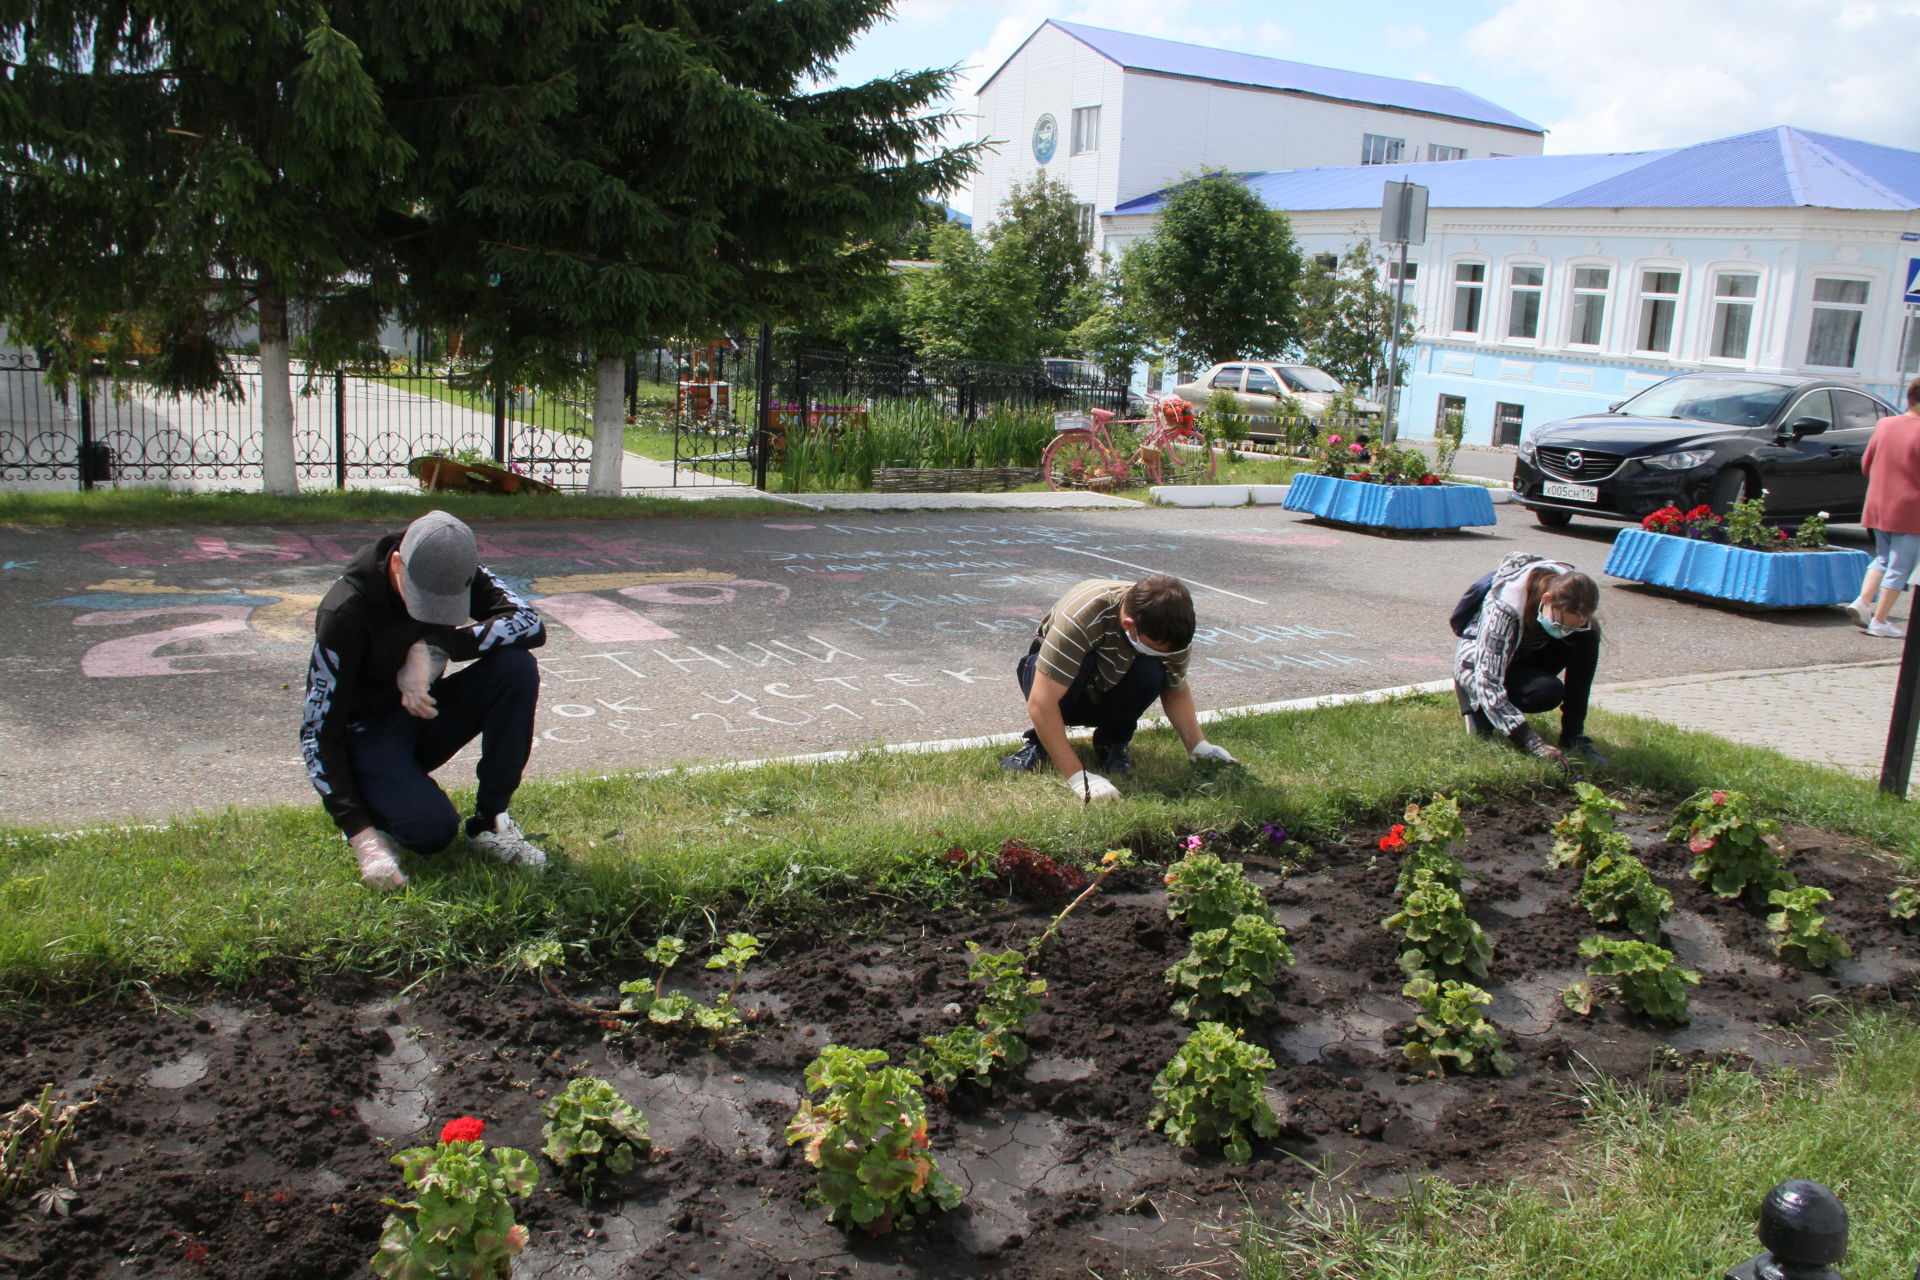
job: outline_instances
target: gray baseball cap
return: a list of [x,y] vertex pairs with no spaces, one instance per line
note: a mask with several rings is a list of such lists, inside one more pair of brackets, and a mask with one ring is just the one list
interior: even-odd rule
[[394,554],[400,566],[401,594],[409,614],[420,622],[454,627],[469,620],[470,590],[478,565],[477,543],[470,527],[446,512],[435,510],[409,524]]

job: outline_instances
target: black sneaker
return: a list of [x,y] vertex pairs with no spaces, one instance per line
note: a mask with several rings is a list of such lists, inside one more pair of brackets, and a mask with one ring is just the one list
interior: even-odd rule
[[1041,745],[1037,742],[1028,742],[1017,751],[1001,759],[1000,765],[1003,770],[1020,772],[1037,770],[1044,756]]
[[1569,755],[1578,757],[1594,767],[1605,768],[1609,763],[1608,759],[1596,750],[1592,739],[1584,735],[1568,735],[1563,738],[1562,749]]
[[1132,765],[1129,748],[1126,744],[1108,746],[1096,746],[1099,773],[1105,776],[1124,776],[1131,771]]

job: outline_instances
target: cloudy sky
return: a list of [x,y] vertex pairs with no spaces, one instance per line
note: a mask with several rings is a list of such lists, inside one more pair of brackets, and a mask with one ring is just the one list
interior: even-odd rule
[[1548,127],[1548,153],[1646,149],[1691,143],[1782,123],[1920,151],[1920,0],[1450,0],[1371,0],[1346,6],[1261,0],[899,0],[893,20],[869,31],[837,67],[841,80],[862,80],[902,69],[954,65],[963,68],[955,105],[967,111],[978,86],[1043,20],[1053,18],[1336,67],[1459,85]]

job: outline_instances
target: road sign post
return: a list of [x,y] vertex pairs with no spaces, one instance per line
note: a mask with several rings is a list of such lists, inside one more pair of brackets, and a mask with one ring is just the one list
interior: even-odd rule
[[1387,387],[1383,428],[1384,442],[1390,445],[1397,439],[1398,366],[1403,305],[1409,244],[1424,244],[1429,193],[1425,186],[1405,181],[1387,181],[1384,186],[1381,237],[1382,243],[1399,245],[1398,269],[1393,281],[1394,301],[1391,324]]

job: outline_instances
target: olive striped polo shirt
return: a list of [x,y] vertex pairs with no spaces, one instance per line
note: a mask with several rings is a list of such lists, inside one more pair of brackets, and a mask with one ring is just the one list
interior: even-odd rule
[[[1094,695],[1108,692],[1122,679],[1138,655],[1120,622],[1122,597],[1133,584],[1125,580],[1088,579],[1070,588],[1040,622],[1037,667],[1062,684],[1070,686],[1079,674],[1089,651],[1098,659],[1089,690]],[[1167,689],[1180,688],[1186,681],[1190,647],[1164,655]]]

